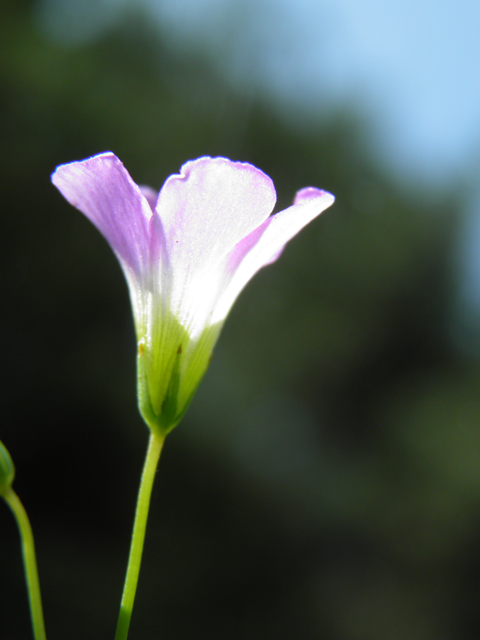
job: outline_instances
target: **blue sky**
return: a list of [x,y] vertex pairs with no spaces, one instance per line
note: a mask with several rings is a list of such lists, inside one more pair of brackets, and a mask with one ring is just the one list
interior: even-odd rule
[[464,174],[479,157],[480,137],[480,3],[473,0],[382,0],[162,0],[143,0],[164,24],[174,46],[188,46],[194,43],[204,43],[214,55],[220,51],[225,73],[243,80],[252,79],[278,96],[279,101],[299,106],[351,104],[363,111],[373,121],[372,140],[379,154],[407,178],[419,177],[431,180],[442,180]]
[[93,37],[111,24],[128,5],[143,5],[156,19],[172,47],[206,47],[213,59],[232,82],[253,83],[272,94],[280,109],[286,104],[301,109],[322,109],[337,105],[352,105],[363,112],[372,123],[372,144],[379,155],[407,179],[446,180],[463,174],[479,162],[480,134],[480,2],[473,0],[256,0],[81,0],[41,0],[39,15],[44,27],[60,40],[76,42]]

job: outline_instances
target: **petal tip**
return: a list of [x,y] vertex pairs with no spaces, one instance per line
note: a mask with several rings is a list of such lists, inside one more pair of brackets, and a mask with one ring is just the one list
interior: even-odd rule
[[196,159],[186,162],[181,166],[180,173],[171,177],[182,179],[188,178],[192,171],[199,171],[214,168],[244,172],[248,173],[266,185],[275,193],[274,184],[270,177],[261,170],[249,162],[235,161],[222,156],[213,157],[209,156],[202,156]]
[[106,160],[110,160],[116,163],[123,165],[119,158],[111,151],[106,151],[89,157],[80,161],[73,161],[66,163],[61,164],[56,167],[54,171],[51,175],[51,181],[57,186],[55,181],[57,174],[59,175],[70,168],[78,166],[88,166],[95,165],[99,161],[101,162]]
[[330,206],[335,202],[335,197],[330,193],[326,191],[313,187],[307,187],[298,191],[295,196],[294,201],[294,205],[302,204],[317,199],[322,200],[322,204],[325,209]]

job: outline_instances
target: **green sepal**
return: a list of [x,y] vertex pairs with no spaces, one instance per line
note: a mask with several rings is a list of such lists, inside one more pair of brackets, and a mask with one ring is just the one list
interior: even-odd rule
[[11,487],[15,476],[15,468],[11,457],[8,451],[0,440],[0,495],[4,495]]
[[209,364],[213,348],[223,323],[207,327],[197,339],[192,339],[189,333],[176,319],[173,314],[163,319],[163,326],[156,339],[148,340],[149,336],[139,336],[137,359],[137,386],[139,410],[150,429],[157,433],[165,435],[175,428],[184,416]]

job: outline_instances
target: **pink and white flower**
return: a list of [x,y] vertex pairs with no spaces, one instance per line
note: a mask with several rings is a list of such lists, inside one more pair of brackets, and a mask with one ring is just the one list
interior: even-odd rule
[[177,425],[185,412],[208,365],[214,345],[230,308],[246,284],[260,268],[276,260],[287,242],[335,200],[331,194],[312,187],[299,190],[292,206],[271,216],[276,200],[276,193],[271,179],[256,167],[222,158],[203,157],[183,164],[180,174],[170,176],[158,194],[149,188],[137,186],[115,154],[107,152],[82,161],[58,166],[51,180],[68,201],[86,215],[106,238],[117,256],[127,280],[134,314],[138,346],[138,390],[140,411],[151,429],[165,433]]

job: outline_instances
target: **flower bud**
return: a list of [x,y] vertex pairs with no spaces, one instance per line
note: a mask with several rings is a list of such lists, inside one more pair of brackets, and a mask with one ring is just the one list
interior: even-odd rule
[[0,495],[5,494],[12,484],[14,479],[15,474],[15,470],[13,462],[10,455],[8,451],[0,440]]

